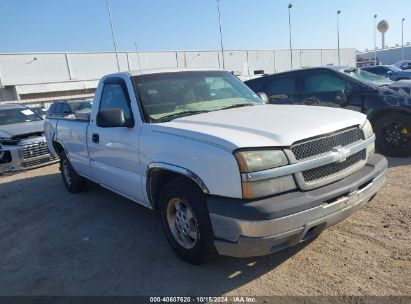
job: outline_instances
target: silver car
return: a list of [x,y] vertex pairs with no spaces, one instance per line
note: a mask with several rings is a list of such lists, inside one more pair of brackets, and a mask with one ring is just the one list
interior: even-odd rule
[[44,165],[55,162],[57,160],[51,156],[48,149],[46,139],[44,136],[44,121],[42,117],[26,106],[15,104],[5,104],[0,106],[0,174],[38,167]]

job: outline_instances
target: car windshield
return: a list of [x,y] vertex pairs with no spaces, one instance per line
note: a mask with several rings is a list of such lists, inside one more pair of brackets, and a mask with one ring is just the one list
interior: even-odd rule
[[93,104],[89,101],[86,101],[82,102],[76,102],[71,105],[73,112],[79,111],[86,112],[91,111],[92,105]]
[[366,71],[355,68],[347,68],[339,71],[342,72],[362,82],[373,85],[378,86],[390,85],[394,82],[388,79]]
[[180,117],[207,112],[216,111],[236,107],[259,105],[264,104],[262,100],[250,89],[237,78],[228,72],[218,71],[195,71],[191,72],[160,73],[136,76],[132,78],[135,89],[136,88],[146,120],[153,123],[166,122]]
[[42,117],[37,114],[31,110],[27,108],[14,108],[12,109],[4,109],[0,110],[0,125],[7,125],[21,123],[37,121],[39,121],[43,120]]
[[387,68],[394,72],[396,72],[403,71],[401,69],[393,65],[388,65]]

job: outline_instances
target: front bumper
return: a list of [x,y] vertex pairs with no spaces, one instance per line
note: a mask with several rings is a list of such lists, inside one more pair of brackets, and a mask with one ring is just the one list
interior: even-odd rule
[[318,234],[323,230],[341,221],[363,207],[376,193],[385,181],[385,173],[387,166],[387,162],[385,158],[379,155],[373,155],[363,168],[347,177],[336,182],[313,190],[302,192],[292,192],[264,199],[252,200],[246,200],[215,197],[210,196],[207,201],[212,225],[215,237],[215,245],[219,254],[238,257],[257,256],[269,254],[297,244]]
[[0,163],[0,174],[9,173],[30,169],[38,168],[39,167],[57,162],[59,160],[53,157],[52,157],[50,153],[32,157],[28,158],[24,158],[21,147],[17,146],[7,146],[3,145],[0,150],[1,152],[9,153],[10,157],[10,161]]

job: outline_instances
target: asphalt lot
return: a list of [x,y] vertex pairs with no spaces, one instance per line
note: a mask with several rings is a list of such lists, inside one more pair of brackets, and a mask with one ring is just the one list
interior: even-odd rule
[[157,214],[94,184],[90,184],[87,191],[79,194],[70,194],[63,187],[57,164],[26,172],[0,177],[0,295],[248,295],[411,295],[411,235],[410,230],[411,208],[411,158],[403,159],[391,159],[387,182],[371,204],[348,219],[326,231],[313,241],[266,257],[240,259],[225,257],[219,257],[207,265],[195,266],[185,263],[176,257],[164,237]]

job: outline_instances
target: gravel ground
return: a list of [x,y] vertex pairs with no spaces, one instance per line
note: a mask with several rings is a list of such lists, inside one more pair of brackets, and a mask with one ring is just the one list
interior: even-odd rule
[[0,178],[0,295],[244,295],[411,295],[411,235],[410,230],[411,208],[411,158],[405,159],[391,159],[387,182],[372,203],[346,220],[322,233],[317,239],[267,257],[239,259],[220,256],[208,265],[194,266],[177,259],[164,237],[157,214],[93,184],[89,186],[88,191],[74,195],[65,191],[56,165]]

